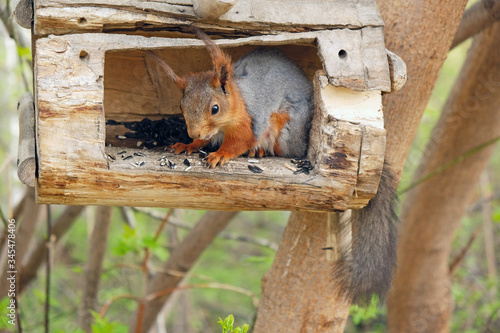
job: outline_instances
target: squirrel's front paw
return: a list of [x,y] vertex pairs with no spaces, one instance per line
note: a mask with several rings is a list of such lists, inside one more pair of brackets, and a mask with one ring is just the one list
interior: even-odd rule
[[209,154],[206,158],[207,163],[210,168],[214,168],[218,165],[221,166],[225,164],[227,162],[235,156],[230,155],[229,153],[216,151]]
[[170,147],[170,152],[177,154],[179,154],[183,152],[185,152],[189,155],[193,152],[194,152],[203,147],[206,145],[202,140],[194,140],[192,144],[177,143],[171,146]]

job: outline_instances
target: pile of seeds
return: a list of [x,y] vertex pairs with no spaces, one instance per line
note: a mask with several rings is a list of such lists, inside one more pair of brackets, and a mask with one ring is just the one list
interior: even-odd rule
[[112,120],[108,120],[106,124],[109,125],[123,125],[132,132],[126,132],[124,136],[118,136],[119,139],[132,138],[137,139],[139,144],[138,147],[150,149],[155,147],[170,146],[178,142],[189,143],[193,140],[188,136],[186,124],[183,120],[177,117],[171,117],[153,121],[147,117],[140,121],[130,122],[119,122]]
[[291,163],[295,165],[297,169],[294,173],[295,174],[304,173],[308,175],[310,172],[314,167],[309,160],[305,159],[301,159],[295,158],[291,160]]

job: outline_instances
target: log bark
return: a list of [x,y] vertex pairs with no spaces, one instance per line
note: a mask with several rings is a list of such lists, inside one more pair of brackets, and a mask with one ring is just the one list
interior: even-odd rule
[[88,249],[88,255],[86,267],[85,266],[84,283],[82,297],[82,301],[79,308],[78,315],[79,326],[86,332],[91,332],[91,325],[93,318],[90,310],[97,311],[97,295],[99,288],[99,284],[101,276],[102,266],[106,248],[109,228],[111,220],[112,207],[106,206],[101,206],[97,208],[95,221],[92,233],[89,240]]
[[[383,102],[387,137],[386,159],[391,163],[398,180],[402,171],[403,165],[418,127],[422,115],[443,62],[445,58],[466,4],[466,0],[456,1],[448,0],[444,1],[408,2],[395,4],[393,1],[379,0],[377,4],[385,23],[384,33],[387,48],[402,58],[408,66],[408,80],[404,88],[397,92],[384,96]],[[274,322],[287,323],[286,319],[292,312],[296,320],[306,323],[312,321],[315,314],[303,306],[300,312],[296,310],[296,304],[286,303],[274,298],[275,305],[267,308],[259,307],[258,319],[263,316],[269,319],[265,326],[259,323],[260,332],[269,332],[275,330]],[[281,281],[281,276],[277,274],[267,274],[265,283],[275,285],[286,294],[299,294],[307,300],[308,291]],[[290,261],[287,273],[306,280],[312,279],[309,270],[303,270],[299,260]],[[300,218],[304,222],[313,219],[315,213],[292,213],[290,221]],[[349,304],[339,301],[337,310],[347,316]],[[331,281],[323,277],[319,271],[315,276],[319,284],[331,285]],[[288,332],[301,332],[302,327],[285,324]],[[267,298],[273,299],[267,294],[272,291],[268,288],[263,290],[262,302]],[[280,264],[277,259],[272,267]]]
[[[163,291],[174,290],[183,279],[183,274],[171,274],[172,271],[183,273],[188,272],[206,248],[211,244],[214,239],[227,225],[238,212],[210,211],[203,215],[197,224],[174,250],[168,260],[164,263],[161,273],[157,273],[149,282],[147,288],[147,294],[152,295]],[[154,323],[157,316],[165,303],[172,293],[170,292],[158,297],[155,297],[145,303],[144,308],[140,309],[141,313],[135,314],[132,318],[129,332],[147,332]],[[138,320],[138,314],[142,319],[142,325]]]
[[465,64],[443,110],[443,112],[425,152],[423,160],[415,175],[417,180],[455,159],[461,159],[459,164],[449,164],[447,168],[427,181],[422,183],[408,194],[401,216],[404,226],[401,231],[399,251],[398,270],[394,283],[394,290],[390,297],[388,319],[391,332],[448,332],[453,306],[450,287],[451,281],[448,263],[453,237],[466,208],[472,197],[476,184],[492,153],[494,145],[485,146],[465,159],[464,154],[500,136],[500,113],[498,107],[500,100],[500,23],[496,23],[491,27],[480,34],[474,41]]

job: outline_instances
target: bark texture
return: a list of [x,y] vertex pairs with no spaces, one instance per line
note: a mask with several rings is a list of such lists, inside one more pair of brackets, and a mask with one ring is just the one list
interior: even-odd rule
[[400,175],[423,113],[430,97],[441,67],[445,59],[466,5],[466,0],[455,1],[449,0],[406,1],[397,4],[388,0],[377,0],[377,4],[385,24],[384,35],[387,48],[402,58],[407,65],[408,77],[405,87],[397,92],[385,95],[383,99],[384,112],[387,135],[386,157],[396,173]]
[[262,282],[263,296],[261,300],[254,333],[273,332],[343,332],[349,311],[349,302],[337,297],[331,279],[331,262],[327,258],[327,251],[322,249],[327,246],[327,224],[328,214],[320,213],[302,213],[292,214],[282,239],[272,267],[265,275]]
[[[404,225],[401,231],[398,262],[399,266],[394,285],[394,289],[389,300],[389,321],[391,332],[448,332],[453,306],[450,290],[451,280],[448,264],[452,239],[469,202],[482,172],[487,164],[494,147],[490,144],[457,164],[451,166],[420,185],[409,193],[403,209],[402,218]],[[442,115],[435,129],[415,178],[419,179],[440,167],[458,158],[463,158],[465,153],[500,136],[500,53],[500,24],[496,23],[476,38],[469,52],[466,62],[443,110]]]

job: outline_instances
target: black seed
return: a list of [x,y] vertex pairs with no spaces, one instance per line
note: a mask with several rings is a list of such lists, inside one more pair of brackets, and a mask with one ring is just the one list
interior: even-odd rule
[[120,155],[127,153],[126,152],[126,151],[122,151],[117,154]]
[[124,160],[128,160],[134,157],[131,155],[128,156],[122,159]]
[[189,167],[191,165],[188,159],[185,159],[183,162],[183,164]]
[[134,155],[136,156],[140,156],[144,157],[147,156],[143,153],[139,152],[135,152]]
[[305,173],[305,170],[303,169],[299,169],[292,174],[296,174]]
[[262,173],[263,171],[262,169],[257,166],[253,165],[248,165],[248,169],[254,173]]

